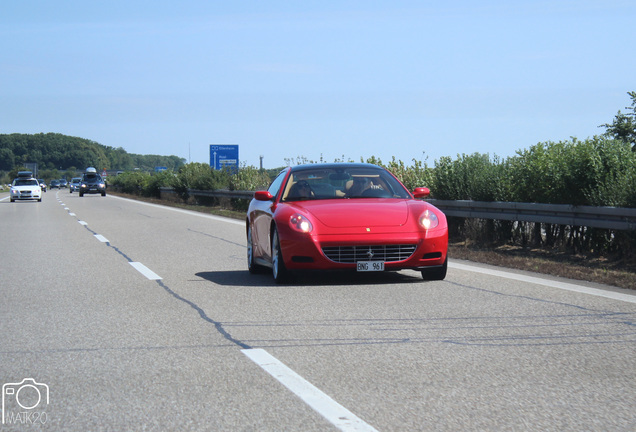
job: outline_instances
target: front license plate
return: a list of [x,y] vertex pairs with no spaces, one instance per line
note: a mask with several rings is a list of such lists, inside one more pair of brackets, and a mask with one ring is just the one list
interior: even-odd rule
[[359,272],[380,271],[384,271],[384,262],[382,261],[361,261],[357,262],[357,271]]

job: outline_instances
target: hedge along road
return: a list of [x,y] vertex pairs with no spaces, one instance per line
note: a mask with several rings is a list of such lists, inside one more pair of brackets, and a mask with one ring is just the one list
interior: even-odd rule
[[[4,395],[7,418],[19,430],[23,421],[45,420],[48,430],[309,430],[633,430],[636,426],[634,383],[636,379],[636,305],[630,292],[451,260],[447,280],[424,283],[416,272],[302,277],[294,285],[276,286],[269,275],[249,275],[246,266],[245,228],[242,222],[108,196],[77,196],[64,190],[46,193],[42,203],[0,201],[3,224],[0,285],[2,316],[2,343],[0,347],[0,381],[16,392]],[[42,395],[47,388],[49,400],[34,397],[36,387]]]

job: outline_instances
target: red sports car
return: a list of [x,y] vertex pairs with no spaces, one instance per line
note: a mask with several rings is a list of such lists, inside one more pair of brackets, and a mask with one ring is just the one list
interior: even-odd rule
[[447,271],[448,230],[446,216],[433,205],[418,199],[429,195],[429,188],[416,188],[412,195],[388,170],[371,164],[334,163],[302,165],[285,168],[274,180],[267,191],[257,191],[249,206],[246,224],[248,269],[253,274],[270,267],[277,283],[287,282],[290,272],[298,270],[350,270],[364,272],[409,269],[420,271],[425,280],[443,280]]

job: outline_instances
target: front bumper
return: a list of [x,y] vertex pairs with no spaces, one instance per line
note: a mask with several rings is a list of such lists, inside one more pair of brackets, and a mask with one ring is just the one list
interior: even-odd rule
[[41,193],[26,191],[21,191],[23,192],[13,193],[13,191],[10,195],[10,199],[13,200],[39,200],[42,198]]
[[[404,233],[349,235],[303,235],[293,232],[283,238],[281,234],[281,248],[286,268],[290,270],[350,269],[355,270],[359,261],[370,261],[379,259],[383,261],[385,270],[412,269],[416,270],[443,265],[446,259],[448,243],[448,230],[444,228],[426,232]],[[326,255],[325,250],[329,253],[330,258]]]
[[85,187],[87,188],[81,187],[76,190],[83,194],[101,194],[105,192],[105,188],[101,188],[96,186],[94,187],[90,186],[92,187]]

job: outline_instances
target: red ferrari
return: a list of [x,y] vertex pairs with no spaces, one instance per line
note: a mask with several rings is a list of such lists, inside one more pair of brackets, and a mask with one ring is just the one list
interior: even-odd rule
[[246,223],[248,269],[253,274],[270,267],[277,284],[287,282],[291,272],[299,270],[349,270],[361,272],[376,272],[406,269],[419,270],[425,280],[443,280],[447,271],[448,230],[446,217],[439,209],[420,199],[429,195],[429,188],[419,187],[411,194],[397,178],[384,168],[369,164],[334,163],[302,165],[285,168],[274,180],[267,191],[256,191],[249,206]]

